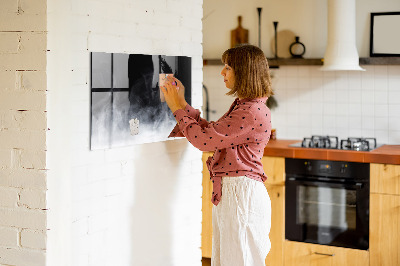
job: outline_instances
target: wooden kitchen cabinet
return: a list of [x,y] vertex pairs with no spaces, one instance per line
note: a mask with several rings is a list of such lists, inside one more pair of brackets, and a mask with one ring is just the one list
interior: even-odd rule
[[285,255],[284,264],[286,266],[353,266],[365,266],[369,265],[369,255],[368,251],[345,248],[313,244],[290,241],[286,240],[284,244],[284,251]]
[[272,266],[283,265],[284,236],[285,234],[285,187],[284,188],[285,180],[285,158],[281,157],[274,157],[264,156],[262,159],[263,168],[268,178],[265,183],[271,202],[271,230],[269,235],[271,243],[271,249],[266,259],[266,266]]
[[400,183],[400,165],[378,164],[370,164],[371,170],[370,175],[371,183],[370,206],[370,266],[389,266],[400,265]]
[[[276,266],[283,265],[284,223],[284,182],[285,178],[284,171],[284,165],[285,159],[282,157],[263,157],[262,161],[266,174],[268,178],[265,184],[266,187],[271,200],[272,210],[272,216],[270,238],[272,247],[266,259],[266,266]],[[203,183],[202,206],[202,257],[210,258],[212,254],[212,205],[211,201],[212,189],[212,184],[210,181],[210,176],[206,164],[208,157],[213,155],[211,152],[203,152]]]
[[400,196],[396,195],[391,195],[377,194],[373,193],[370,197],[370,256],[371,266],[395,266],[400,265]]
[[382,164],[378,164],[370,163],[370,189],[371,193],[380,193],[385,194],[400,195],[400,165]]
[[285,185],[285,158],[281,157],[278,157],[264,156],[261,161],[262,162],[264,171],[268,178],[265,182],[265,184],[274,185]]
[[269,236],[271,243],[271,249],[268,254],[266,258],[266,266],[274,266],[283,265],[283,254],[284,246],[285,224],[284,220],[285,214],[284,212],[285,208],[285,193],[284,195],[285,190],[284,186],[271,185],[265,184],[271,201],[271,228]]
[[202,156],[203,166],[203,179],[202,184],[203,188],[202,197],[202,230],[201,241],[202,257],[211,258],[212,252],[212,207],[213,205],[211,201],[212,191],[212,183],[210,180],[210,175],[206,163],[208,157],[214,154],[211,152],[204,152]]

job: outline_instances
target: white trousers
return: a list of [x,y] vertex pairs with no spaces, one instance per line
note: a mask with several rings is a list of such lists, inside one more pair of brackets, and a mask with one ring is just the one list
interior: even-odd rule
[[213,232],[212,243],[212,257],[211,262],[212,266],[260,266],[265,265],[265,259],[271,247],[269,236],[271,221],[271,202],[267,191],[263,183],[244,176],[238,177],[222,177],[222,195],[221,200],[217,206],[213,206],[212,215]]

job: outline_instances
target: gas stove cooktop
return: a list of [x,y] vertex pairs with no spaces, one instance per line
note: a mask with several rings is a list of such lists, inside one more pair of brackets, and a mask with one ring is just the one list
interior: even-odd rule
[[350,138],[339,140],[338,136],[323,136],[313,135],[312,137],[308,137],[304,138],[302,142],[297,143],[288,145],[292,147],[313,148],[334,149],[345,150],[366,151],[370,151],[382,145],[377,145],[376,138],[349,137]]

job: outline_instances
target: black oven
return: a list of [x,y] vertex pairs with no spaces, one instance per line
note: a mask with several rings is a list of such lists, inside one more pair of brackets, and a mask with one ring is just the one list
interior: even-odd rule
[[286,175],[285,232],[286,239],[296,241],[343,247],[367,250],[369,245],[369,164],[365,163],[298,159],[291,159],[287,158],[285,162]]

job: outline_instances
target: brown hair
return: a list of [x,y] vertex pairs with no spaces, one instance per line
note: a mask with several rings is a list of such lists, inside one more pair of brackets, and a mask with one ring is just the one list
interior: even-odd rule
[[271,87],[271,80],[269,70],[268,62],[262,50],[255,46],[251,45],[241,45],[234,48],[230,48],[224,52],[221,59],[223,63],[228,65],[234,70],[235,80],[234,88],[229,91],[226,95],[233,95],[240,98],[250,98],[252,99],[262,97],[268,97],[274,94]]

